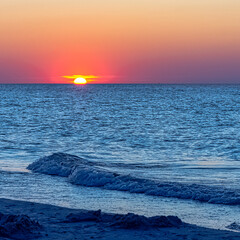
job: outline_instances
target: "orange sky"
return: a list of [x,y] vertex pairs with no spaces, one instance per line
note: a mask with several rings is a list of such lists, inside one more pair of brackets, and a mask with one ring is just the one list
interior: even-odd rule
[[95,75],[101,77],[93,80],[92,83],[240,83],[240,0],[204,0],[200,1],[188,0],[118,0],[114,1],[110,0],[33,0],[0,0],[0,82],[5,83],[68,83],[70,80],[60,77],[64,75]]

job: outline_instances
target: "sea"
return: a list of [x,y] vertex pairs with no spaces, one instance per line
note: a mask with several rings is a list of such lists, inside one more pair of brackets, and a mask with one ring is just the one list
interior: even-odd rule
[[[140,84],[73,85],[55,84],[1,84],[0,89],[0,197],[5,198],[45,203],[66,207],[94,210],[100,209],[105,212],[122,213],[130,212],[147,216],[162,215],[176,215],[186,222],[216,229],[224,229],[233,222],[240,223],[240,85],[186,85]],[[57,176],[33,172],[27,169],[28,165],[44,157],[55,153],[63,153],[75,155],[98,167],[102,171],[124,177],[124,187],[119,187],[111,180],[111,186],[97,184],[89,186],[80,182],[75,184],[66,177]],[[92,180],[97,182],[101,176],[92,175]]]

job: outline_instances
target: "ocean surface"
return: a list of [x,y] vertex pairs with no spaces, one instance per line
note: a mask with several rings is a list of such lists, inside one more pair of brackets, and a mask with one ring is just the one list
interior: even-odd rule
[[[100,209],[105,211],[122,213],[133,212],[149,216],[156,215],[177,215],[184,221],[204,226],[223,229],[229,224],[240,221],[240,85],[147,85],[4,85],[0,85],[0,197],[33,201],[75,208]],[[102,175],[91,175],[91,186],[80,181],[74,182],[65,177],[35,173],[27,170],[27,166],[38,159],[59,152],[76,155],[95,166],[100,173],[117,174],[124,178],[124,190],[113,178],[111,186],[102,185],[97,182]]]

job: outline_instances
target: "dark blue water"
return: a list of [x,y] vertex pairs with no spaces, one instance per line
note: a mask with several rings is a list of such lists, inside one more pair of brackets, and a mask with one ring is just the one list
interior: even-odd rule
[[[240,86],[236,85],[86,85],[82,86],[68,85],[0,85],[0,166],[2,181],[0,181],[0,187],[6,191],[11,188],[11,196],[16,198],[21,195],[17,190],[14,196],[14,188],[9,184],[24,177],[32,175],[28,173],[23,174],[10,172],[25,172],[28,164],[43,156],[56,152],[63,152],[80,156],[91,161],[104,162],[107,170],[153,180],[190,184],[194,183],[214,187],[227,188],[234,191],[239,189],[240,167]],[[22,179],[27,189],[26,181]],[[70,201],[66,196],[65,202]],[[5,179],[11,175],[9,181]]]
[[[1,158],[0,167],[20,169],[39,157],[58,151],[74,154],[98,161],[124,163],[128,171],[139,171],[148,177],[157,178],[161,175],[183,181],[203,181],[207,178],[214,183],[235,184],[236,178],[239,174],[240,144],[240,87],[233,85],[208,86],[204,85],[90,85],[83,86],[64,85],[0,85],[1,98],[0,103],[0,144]],[[171,173],[171,176],[166,176],[164,172]],[[8,162],[12,163],[8,167]]]

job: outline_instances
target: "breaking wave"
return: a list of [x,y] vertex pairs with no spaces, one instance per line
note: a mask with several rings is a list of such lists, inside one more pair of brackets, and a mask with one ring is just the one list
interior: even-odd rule
[[215,204],[236,205],[240,205],[240,193],[237,191],[223,188],[194,184],[189,184],[170,182],[162,182],[146,179],[137,178],[130,175],[124,175],[102,169],[103,164],[92,162],[74,155],[62,153],[55,153],[53,154],[39,159],[28,166],[28,169],[34,172],[65,177],[67,177],[72,184],[80,185],[88,187],[101,187],[110,190],[127,191],[131,193],[140,193],[155,196],[172,197],[182,199],[190,199]]

